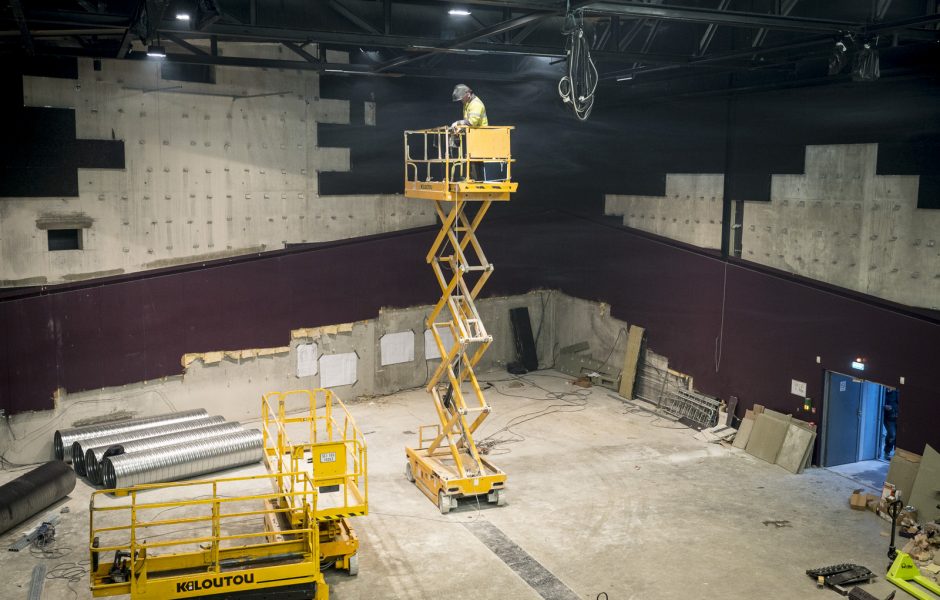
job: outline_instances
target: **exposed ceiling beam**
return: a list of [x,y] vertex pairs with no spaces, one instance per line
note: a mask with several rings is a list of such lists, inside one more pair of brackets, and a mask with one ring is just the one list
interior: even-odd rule
[[9,5],[19,28],[20,34],[27,54],[31,56],[35,54],[35,49],[32,37],[30,33],[29,29],[20,0],[9,0]]
[[146,0],[146,31],[145,42],[149,44],[153,44],[154,36],[159,25],[163,20],[163,16],[170,0]]
[[[81,28],[77,29],[32,30],[29,32],[33,38],[56,38],[60,37],[65,38],[74,36],[93,35],[105,36],[110,35],[121,35],[125,30],[125,28]],[[21,34],[17,31],[0,31],[0,38],[13,37],[17,37]]]
[[338,0],[329,0],[329,4],[330,8],[361,29],[374,34],[380,34],[381,32],[376,28],[354,13]]
[[[776,0],[776,12],[781,15],[788,16],[796,6],[798,0]],[[768,32],[768,28],[760,28],[752,40],[752,47],[756,48],[762,46]]]
[[473,42],[506,32],[546,18],[551,13],[532,13],[526,15],[498,23],[475,31],[446,44],[429,48],[421,54],[414,56],[396,58],[375,67],[375,72],[382,72],[420,59],[435,53],[461,48]]
[[145,0],[138,0],[135,7],[131,21],[127,27],[122,38],[116,58],[121,59],[125,58],[128,54],[131,45],[134,29],[136,28],[141,17],[142,11],[144,10]]
[[572,9],[598,14],[614,14],[630,17],[636,17],[704,23],[753,28],[762,28],[810,32],[861,31],[865,23],[818,19],[735,11],[721,11],[713,9],[693,7],[665,6],[607,0],[581,0],[572,3]]
[[316,64],[320,64],[320,60],[305,50],[300,46],[294,43],[290,42],[281,42],[287,48],[303,58],[308,62]]
[[[709,23],[706,27],[706,29],[699,41],[698,47],[695,53],[695,56],[701,56],[707,53],[708,48],[713,40],[714,36],[717,31],[718,25],[714,23]],[[720,0],[717,10],[722,11],[727,10],[731,0]]]
[[[184,30],[176,21],[166,21],[159,31],[175,33],[188,38],[215,35],[222,39],[237,40],[251,40],[277,43],[287,41],[368,48],[389,48],[423,52],[434,47],[436,52],[479,53],[502,55],[518,55],[562,58],[567,54],[559,39],[559,46],[542,46],[473,42],[457,48],[441,48],[438,39],[394,35],[390,36],[362,33],[278,28],[220,23],[216,23],[203,32]],[[688,62],[688,56],[668,54],[643,54],[639,52],[603,52],[592,52],[593,59],[607,61],[625,61],[640,60],[654,64],[674,64]]]
[[169,33],[163,33],[164,37],[179,46],[189,51],[193,54],[200,55],[208,55],[209,53],[205,50],[188,42],[175,34]]

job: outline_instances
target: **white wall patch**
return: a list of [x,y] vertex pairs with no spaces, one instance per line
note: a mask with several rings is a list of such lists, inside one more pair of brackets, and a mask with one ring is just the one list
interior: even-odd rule
[[319,360],[320,378],[320,387],[327,388],[354,384],[357,380],[357,369],[358,357],[356,353],[346,353],[321,356]]
[[414,361],[414,332],[410,330],[401,332],[384,334],[380,339],[381,361],[381,366],[412,362]]
[[296,375],[298,378],[316,375],[318,371],[318,347],[316,343],[299,344],[296,349],[297,356]]

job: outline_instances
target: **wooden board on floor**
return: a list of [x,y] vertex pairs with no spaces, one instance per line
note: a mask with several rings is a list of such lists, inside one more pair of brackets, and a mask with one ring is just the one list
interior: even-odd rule
[[917,508],[919,522],[923,523],[940,517],[940,480],[940,454],[931,445],[926,445],[909,498],[907,502]]

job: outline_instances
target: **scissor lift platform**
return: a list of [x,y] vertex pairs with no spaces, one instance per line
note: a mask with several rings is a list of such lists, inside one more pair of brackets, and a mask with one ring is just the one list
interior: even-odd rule
[[420,427],[417,447],[406,447],[405,475],[446,515],[461,497],[486,497],[487,501],[499,505],[505,504],[507,474],[480,455],[473,436],[491,411],[473,370],[494,339],[486,331],[474,301],[495,269],[488,261],[476,236],[476,231],[494,201],[508,201],[519,185],[511,180],[510,127],[456,127],[405,132],[405,197],[432,200],[442,225],[426,257],[443,293],[426,320],[442,360],[425,387],[432,397],[439,420],[438,424]]

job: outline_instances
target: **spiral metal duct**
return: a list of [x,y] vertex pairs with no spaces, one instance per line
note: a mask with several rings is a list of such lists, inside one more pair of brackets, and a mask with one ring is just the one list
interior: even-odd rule
[[50,461],[36,468],[0,487],[0,534],[25,521],[45,508],[66,496],[75,488],[76,475],[67,465],[58,461]]
[[186,444],[243,430],[241,424],[234,422],[222,422],[217,424],[168,434],[116,443],[108,443],[87,450],[83,461],[86,467],[88,479],[95,483],[102,483],[101,463],[105,457],[136,453],[179,444]]
[[77,474],[87,477],[86,453],[89,448],[102,446],[106,448],[114,444],[133,441],[158,436],[162,436],[220,424],[225,422],[224,417],[218,416],[209,416],[196,419],[119,433],[103,437],[77,440],[71,447],[72,463]]
[[262,434],[259,430],[250,429],[188,443],[169,446],[149,451],[105,457],[101,464],[103,485],[108,488],[123,488],[139,484],[181,480],[187,478],[220,470],[258,462],[262,457]]
[[208,416],[206,409],[196,409],[192,410],[165,414],[150,417],[126,420],[110,423],[69,429],[57,430],[54,435],[54,452],[57,459],[70,463],[72,459],[70,449],[75,441],[107,436],[119,433],[196,419]]

